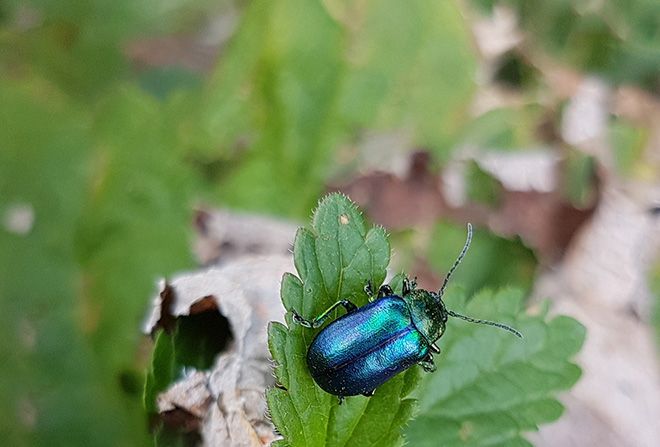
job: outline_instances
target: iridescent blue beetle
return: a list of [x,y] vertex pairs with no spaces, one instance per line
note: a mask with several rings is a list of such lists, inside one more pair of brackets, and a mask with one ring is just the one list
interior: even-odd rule
[[418,363],[427,372],[434,372],[433,354],[439,354],[440,350],[435,343],[444,333],[448,316],[456,317],[470,322],[495,326],[506,330],[521,338],[521,333],[507,325],[485,320],[480,320],[458,314],[446,308],[442,299],[447,283],[468,250],[472,237],[472,226],[468,223],[468,233],[465,245],[447,275],[439,292],[416,289],[416,283],[407,279],[403,282],[402,296],[395,295],[389,284],[381,286],[375,298],[370,280],[364,288],[370,302],[359,309],[347,299],[339,301],[313,320],[306,320],[293,310],[294,321],[307,328],[319,328],[334,309],[343,305],[347,314],[335,320],[316,335],[307,352],[307,364],[314,381],[328,393],[339,396],[340,404],[345,396],[361,395],[372,396],[376,388],[400,372]]

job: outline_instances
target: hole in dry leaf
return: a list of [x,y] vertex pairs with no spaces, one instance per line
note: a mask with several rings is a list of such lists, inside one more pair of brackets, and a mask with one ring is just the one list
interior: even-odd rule
[[155,445],[175,445],[185,447],[193,447],[201,444],[202,440],[201,436],[199,432],[201,422],[199,418],[182,408],[175,408],[175,409],[163,412],[151,421],[155,440]]
[[217,355],[225,350],[233,337],[229,322],[216,308],[212,307],[192,314],[188,316],[182,316],[177,319],[177,327],[175,343],[178,363],[198,369],[210,369]]

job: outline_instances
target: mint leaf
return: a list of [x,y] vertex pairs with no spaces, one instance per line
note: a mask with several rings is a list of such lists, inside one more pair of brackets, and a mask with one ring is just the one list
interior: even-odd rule
[[523,292],[515,289],[504,289],[494,294],[486,290],[476,295],[466,305],[464,297],[455,297],[450,290],[446,303],[448,308],[467,315],[501,321],[514,326],[524,334],[524,340],[520,340],[503,331],[498,331],[494,328],[450,319],[445,336],[439,342],[443,354],[436,357],[437,372],[425,376],[420,395],[420,414],[406,430],[406,437],[412,446],[499,445],[530,445],[522,436],[523,432],[537,429],[539,424],[554,421],[562,414],[563,408],[554,395],[569,388],[580,378],[581,369],[570,360],[579,350],[585,338],[585,328],[572,318],[561,316],[550,319],[547,315],[529,316],[521,311]]
[[[414,368],[396,377],[377,389],[373,397],[349,397],[340,407],[337,397],[324,392],[312,380],[305,361],[307,348],[316,332],[294,324],[288,312],[287,324],[271,323],[269,330],[269,347],[275,363],[275,374],[280,386],[267,391],[268,404],[273,422],[285,439],[275,445],[286,446],[383,446],[396,445],[401,442],[401,428],[412,415],[414,400],[406,398],[415,384],[418,371]],[[364,283],[369,279],[377,286],[384,280],[390,253],[389,244],[384,230],[378,226],[367,230],[363,219],[353,203],[344,195],[332,194],[322,200],[313,216],[311,229],[301,228],[297,233],[294,245],[294,259],[298,275],[285,274],[281,286],[282,300],[287,311],[295,310],[309,318],[318,315],[340,299],[349,299],[359,306],[366,304],[367,298],[363,291]]]

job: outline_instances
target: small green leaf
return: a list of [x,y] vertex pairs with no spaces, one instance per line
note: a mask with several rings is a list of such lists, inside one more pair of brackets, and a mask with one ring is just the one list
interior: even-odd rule
[[566,163],[564,193],[572,204],[578,208],[583,208],[592,204],[595,200],[597,194],[596,189],[596,171],[597,167],[594,157],[582,153],[578,151],[570,151]]
[[451,288],[446,299],[447,307],[462,314],[504,322],[520,329],[525,338],[520,340],[510,334],[487,326],[468,323],[453,319],[449,320],[446,335],[439,341],[443,353],[436,358],[437,372],[426,376],[420,392],[420,414],[406,430],[406,436],[412,446],[499,445],[530,445],[522,436],[523,432],[537,430],[539,424],[557,420],[564,410],[554,395],[569,388],[580,378],[581,369],[570,361],[579,350],[585,338],[585,328],[569,317],[528,316],[521,311],[523,293],[516,289],[505,289],[495,294],[486,290],[473,297],[466,305],[464,296],[457,296]]
[[[314,331],[293,324],[289,315],[286,325],[272,322],[269,328],[269,347],[276,364],[275,373],[280,387],[267,390],[267,399],[272,420],[284,438],[278,445],[296,446],[383,446],[400,445],[402,441],[401,427],[411,418],[415,400],[408,398],[417,381],[419,371],[414,368],[396,377],[377,389],[373,397],[350,397],[339,407],[337,397],[324,392],[313,382],[306,365],[306,350],[314,335]],[[299,275],[285,274],[281,287],[282,300],[288,310],[294,309],[309,318],[316,316],[340,299],[348,298],[357,305],[363,305],[368,300],[362,290],[368,279],[378,286],[384,280],[390,252],[388,240],[382,228],[367,229],[363,218],[352,202],[343,195],[331,194],[322,200],[313,216],[311,229],[299,229],[294,246],[294,261]]]
[[622,120],[616,120],[611,125],[609,129],[609,136],[617,170],[622,176],[636,178],[643,178],[653,170],[644,160],[644,150],[647,146],[650,137],[650,133],[648,129],[635,127],[628,123]]
[[174,339],[161,329],[156,336],[152,360],[148,370],[145,383],[144,398],[144,404],[148,413],[157,413],[156,398],[159,393],[165,390],[170,383],[175,379],[176,373],[175,352]]
[[159,393],[163,391],[178,378],[179,374],[187,367],[191,367],[197,370],[207,370],[211,368],[218,354],[224,350],[231,337],[228,320],[214,309],[208,311],[177,317],[172,332],[159,329],[156,335],[155,342],[151,363],[147,372],[144,394],[144,405],[148,413],[157,414],[158,410],[156,406],[156,399]]
[[478,149],[489,150],[509,151],[524,150],[538,144],[538,128],[543,118],[543,109],[536,104],[517,107],[497,108],[480,115],[466,124],[462,130],[462,134],[459,140],[462,145],[469,145]]

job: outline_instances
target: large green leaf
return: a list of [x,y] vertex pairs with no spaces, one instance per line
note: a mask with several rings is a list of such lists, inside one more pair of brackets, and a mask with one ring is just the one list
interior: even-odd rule
[[[269,330],[269,346],[276,365],[275,374],[280,386],[268,390],[267,398],[272,420],[285,438],[278,445],[301,446],[389,446],[401,443],[401,427],[410,418],[414,402],[406,397],[414,386],[417,375],[416,368],[396,377],[378,389],[373,397],[350,397],[340,406],[336,397],[321,390],[311,379],[305,361],[306,350],[314,335],[313,331],[292,323],[290,311],[287,315],[287,324],[271,323]],[[385,269],[389,261],[389,245],[383,229],[376,227],[367,231],[362,217],[353,204],[344,195],[332,194],[323,199],[314,214],[312,229],[300,228],[294,246],[295,265],[299,276],[287,273],[283,278],[281,292],[283,303],[288,311],[295,310],[308,317],[317,315],[341,298],[351,299],[358,306],[366,303],[363,287],[366,280],[371,279],[374,284],[380,284],[385,276]]]
[[537,316],[525,315],[521,309],[523,294],[519,289],[504,289],[495,294],[488,291],[481,292],[466,304],[465,297],[449,290],[446,301],[447,307],[462,314],[505,322],[514,326],[524,334],[523,340],[491,327],[449,319],[446,335],[438,342],[443,352],[435,360],[438,370],[426,376],[419,393],[421,411],[406,430],[406,436],[412,446],[495,446],[530,445],[522,436],[523,432],[536,430],[540,424],[556,420],[563,413],[563,408],[556,398],[556,394],[571,387],[580,377],[581,369],[570,361],[579,350],[585,338],[585,328],[573,319],[561,316],[550,318],[544,313]]
[[[302,216],[321,191],[322,168],[327,164],[335,124],[333,120],[334,101],[342,82],[342,30],[328,15],[320,2],[289,0],[276,2],[257,0],[247,8],[241,26],[211,83],[202,106],[201,128],[202,141],[197,136],[190,144],[205,157],[212,155],[230,158],[233,169],[220,179],[217,196],[226,203],[240,208],[252,208]],[[214,141],[212,154],[202,149]]]
[[446,149],[466,119],[466,111],[474,88],[473,75],[476,63],[468,31],[456,3],[417,0],[403,4],[392,0],[363,2],[358,5],[343,1],[313,2],[290,0],[275,2],[256,0],[249,5],[237,32],[204,94],[201,107],[186,120],[186,128],[196,130],[185,133],[188,150],[206,166],[219,165],[225,169],[212,179],[218,180],[218,198],[233,206],[303,216],[319,195],[329,174],[333,150],[361,129],[412,132],[415,142],[439,150]]

